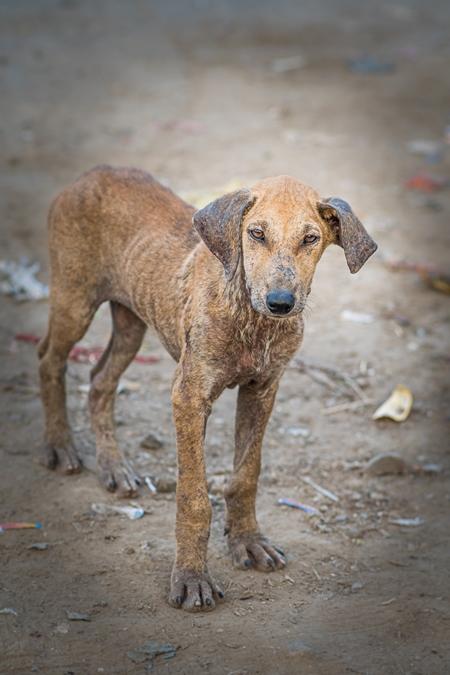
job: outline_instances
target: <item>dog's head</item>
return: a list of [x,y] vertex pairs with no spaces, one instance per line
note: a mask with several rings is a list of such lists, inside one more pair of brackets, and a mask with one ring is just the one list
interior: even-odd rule
[[321,199],[313,189],[301,182],[285,175],[261,181],[250,190],[244,188],[225,194],[194,214],[193,225],[211,252],[222,262],[228,282],[234,278],[241,258],[247,287],[254,310],[272,318],[282,318],[294,316],[302,312],[306,304],[316,266],[325,248],[332,243],[343,247],[350,272],[356,273],[375,251],[377,246],[346,202],[338,198]]

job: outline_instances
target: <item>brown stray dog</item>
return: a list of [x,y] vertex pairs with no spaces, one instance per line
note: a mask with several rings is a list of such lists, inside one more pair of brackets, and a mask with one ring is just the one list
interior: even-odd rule
[[322,199],[311,187],[287,176],[266,179],[250,189],[239,189],[224,195],[198,212],[143,171],[98,167],[85,174],[53,200],[49,214],[49,242],[52,272],[48,333],[38,346],[41,394],[45,415],[47,464],[72,474],[82,467],[73,444],[66,411],[64,374],[69,351],[86,331],[100,303],[110,300],[113,328],[110,342],[92,372],[88,407],[96,439],[98,471],[105,487],[123,497],[136,494],[138,480],[117,447],[113,411],[118,379],[139,350],[147,326],[152,326],[169,353],[178,363],[173,381],[172,400],[178,450],[178,474],[176,531],[177,552],[171,580],[170,605],[190,611],[211,610],[224,596],[206,566],[211,513],[206,480],[203,446],[206,423],[213,403],[225,388],[239,386],[236,419],[234,469],[226,491],[228,545],[236,568],[268,571],[285,566],[284,554],[261,533],[256,520],[255,503],[263,437],[281,376],[302,342],[304,312],[315,268],[325,248],[332,243],[342,246],[351,272],[357,272],[377,247],[345,201],[336,198]]

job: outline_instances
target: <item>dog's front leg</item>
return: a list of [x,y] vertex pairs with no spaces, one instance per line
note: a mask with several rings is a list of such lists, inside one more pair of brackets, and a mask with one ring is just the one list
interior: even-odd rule
[[172,393],[172,404],[177,438],[178,460],[177,507],[175,534],[176,534],[176,559],[172,574],[169,602],[172,606],[193,612],[212,610],[224,595],[208,571],[206,562],[212,509],[207,490],[204,456],[204,437],[207,419],[211,409],[211,404],[203,394],[199,381],[193,375],[186,375],[186,370],[181,363],[176,373]]
[[253,566],[262,571],[270,571],[276,568],[282,568],[285,564],[283,553],[260,532],[256,518],[255,505],[257,485],[261,464],[261,447],[266,426],[272,410],[278,385],[278,380],[263,388],[253,383],[239,388],[236,419],[236,444],[233,473],[225,494],[227,505],[227,523],[228,545],[232,554],[235,566],[241,569],[247,569]]

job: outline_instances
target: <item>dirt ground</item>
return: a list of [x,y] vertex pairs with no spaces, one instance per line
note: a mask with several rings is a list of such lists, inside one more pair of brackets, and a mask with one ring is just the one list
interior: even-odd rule
[[[272,1],[207,0],[155,2],[140,0],[5,0],[0,3],[1,152],[0,259],[17,261],[24,256],[41,262],[40,281],[49,282],[45,227],[46,211],[52,196],[81,172],[99,163],[140,166],[198,204],[231,184],[251,185],[264,177],[285,173],[308,182],[324,196],[337,195],[351,203],[380,248],[358,275],[350,276],[341,249],[328,250],[317,270],[301,356],[308,359],[309,369],[294,364],[285,374],[266,436],[258,498],[260,527],[288,552],[287,570],[268,575],[234,570],[225,544],[223,487],[232,466],[235,391],[226,391],[213,410],[207,429],[206,456],[214,507],[208,566],[226,592],[226,602],[211,613],[194,615],[172,609],[167,600],[174,545],[175,494],[152,494],[145,484],[136,502],[147,511],[141,520],[94,513],[93,503],[118,504],[89,470],[71,478],[47,470],[38,462],[44,435],[34,346],[14,339],[16,334],[44,335],[49,303],[0,298],[1,402],[0,522],[41,522],[42,530],[5,531],[0,537],[0,607],[15,613],[0,613],[0,673],[74,675],[153,672],[180,674],[442,675],[450,672],[449,479],[449,297],[425,285],[414,272],[393,270],[385,262],[392,257],[438,265],[448,264],[450,189],[425,194],[404,188],[404,181],[417,170],[450,175],[450,149],[444,145],[423,155],[407,150],[411,140],[442,142],[449,122],[450,4],[442,2]],[[126,373],[128,388],[117,398],[118,437],[139,475],[175,481],[176,452],[170,402],[170,383],[175,364],[149,332],[142,352],[159,357],[154,365],[134,363]],[[69,408],[77,444],[88,468],[95,452],[83,388],[89,381],[89,364],[70,362],[68,374]],[[372,413],[400,382],[412,391],[415,403],[407,421],[371,420]],[[363,471],[367,461],[384,452],[398,452],[410,468],[402,475],[374,476]],[[109,334],[109,310],[103,306],[81,346],[105,345]],[[323,409],[361,399],[347,383],[358,383],[372,404],[324,416]],[[348,61],[365,56],[388,66],[383,73],[353,73]],[[151,642],[171,646],[175,654],[146,655],[136,651]],[[152,451],[139,445],[151,430],[163,436],[164,447]],[[278,498],[296,499],[315,508],[319,516],[278,504]],[[372,324],[343,320],[343,310],[372,315]],[[338,496],[336,503],[300,479],[306,476]],[[90,622],[69,620],[67,612],[86,614]],[[414,527],[391,522],[419,518]],[[51,545],[41,551],[29,545],[45,542]]]

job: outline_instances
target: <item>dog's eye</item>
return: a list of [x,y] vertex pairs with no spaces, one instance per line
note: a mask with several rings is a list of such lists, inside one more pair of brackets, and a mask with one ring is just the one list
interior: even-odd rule
[[255,239],[259,241],[263,241],[265,238],[264,232],[261,229],[257,228],[252,228],[250,231],[251,236]]
[[315,243],[318,239],[318,236],[313,234],[307,234],[304,238],[303,243],[306,244],[311,244]]

